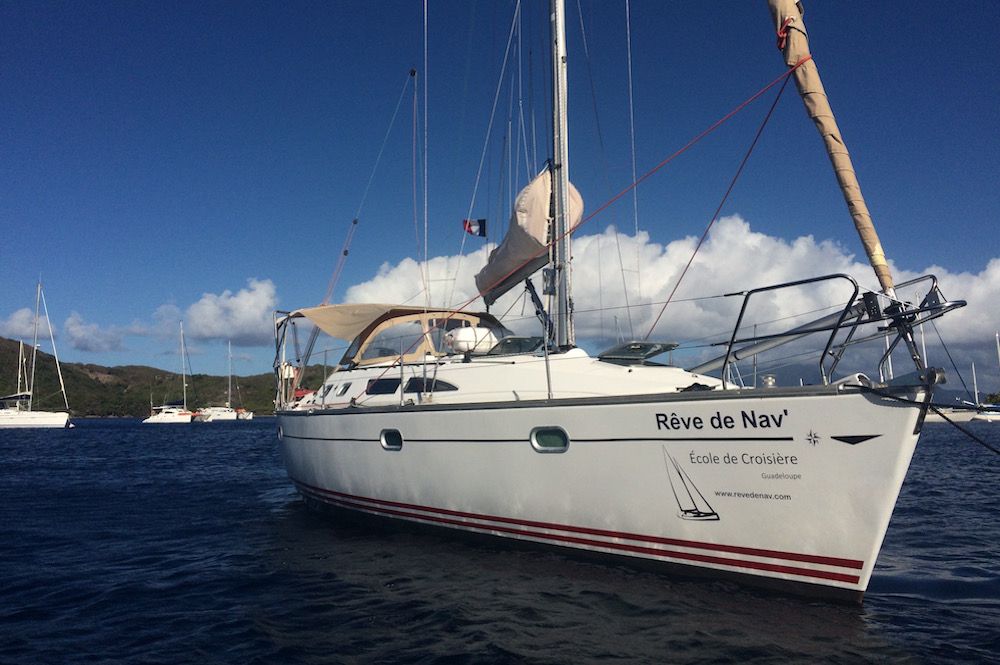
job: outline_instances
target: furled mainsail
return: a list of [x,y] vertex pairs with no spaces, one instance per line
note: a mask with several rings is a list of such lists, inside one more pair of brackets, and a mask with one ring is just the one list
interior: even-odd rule
[[[810,59],[795,70],[794,77],[808,113],[822,137],[846,202],[870,263],[875,271],[883,291],[890,297],[894,296],[893,281],[886,259],[860,188],[849,154],[838,127],[814,61]],[[768,0],[770,9],[786,64],[791,67],[810,55],[808,40],[801,3],[794,0]]]
[[[547,246],[551,240],[549,233],[551,218],[551,178],[549,170],[544,170],[529,183],[519,194],[515,202],[507,234],[501,244],[491,252],[487,264],[475,277],[477,287],[487,305],[491,305],[501,296],[548,263],[549,253]],[[570,184],[569,191],[569,228],[573,229],[580,223],[583,211],[583,201],[578,191]]]

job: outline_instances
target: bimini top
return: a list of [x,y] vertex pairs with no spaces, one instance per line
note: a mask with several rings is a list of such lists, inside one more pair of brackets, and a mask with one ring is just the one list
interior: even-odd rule
[[289,318],[307,318],[324,332],[334,338],[350,341],[357,337],[367,328],[376,324],[384,319],[426,311],[426,309],[400,305],[359,303],[351,304],[323,305],[295,310],[289,314]]
[[[290,313],[287,318],[306,318],[331,337],[352,342],[342,362],[364,363],[401,354],[408,358],[427,353],[441,353],[440,343],[433,344],[435,330],[440,334],[462,327],[480,327],[496,332],[498,338],[510,333],[492,314],[480,312],[469,313],[452,310],[385,304],[337,304],[298,309]],[[414,346],[411,340],[401,345],[402,336],[411,336],[414,331],[425,340]],[[416,330],[401,335],[401,331],[408,326]]]

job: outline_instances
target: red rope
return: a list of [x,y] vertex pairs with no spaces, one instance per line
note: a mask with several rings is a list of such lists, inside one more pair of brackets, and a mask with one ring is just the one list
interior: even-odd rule
[[789,16],[784,19],[777,31],[777,49],[784,51],[787,42],[788,32],[788,27],[795,21],[794,17]]
[[[483,291],[479,291],[476,295],[454,308],[454,312],[463,311],[483,294],[502,282],[522,267],[536,258],[549,251],[549,248],[567,234],[573,232],[598,215],[650,177],[717,129],[776,85],[783,82],[782,91],[790,75],[812,57],[808,55],[745,100],[659,163],[596,209],[572,229],[552,240],[543,248],[539,250],[520,265],[498,279]],[[699,248],[718,214],[718,208],[712,220],[699,242]],[[780,97],[780,92],[765,119],[765,125]],[[749,156],[749,150],[735,176],[738,177]],[[763,129],[763,123],[750,149],[752,151]],[[653,325],[654,328],[670,300],[668,299]],[[378,377],[382,377],[395,367],[395,363],[384,370]],[[726,193],[726,198],[735,183],[735,177]],[[671,299],[680,283],[679,279],[671,295]],[[404,354],[416,346],[415,342]],[[687,265],[693,261],[694,253]],[[725,197],[719,208],[725,203]],[[369,399],[365,397],[359,403]]]
[[710,221],[706,227],[688,261],[678,278],[671,292],[644,338],[649,338],[677,291],[688,270],[714,224],[718,219],[722,208],[728,199],[734,187],[750,157],[774,111],[788,81],[786,77],[780,89],[757,131],[756,134],[714,213]]
[[539,250],[518,266],[499,278],[485,289],[460,305],[455,309],[462,310],[488,291],[504,281],[522,267],[536,258],[548,252],[552,246],[566,235],[575,231],[604,211],[639,185],[710,134],[776,85],[785,80],[796,70],[812,57],[807,56],[770,82],[700,133],[679,149],[656,165],[632,183],[613,196],[587,216],[583,218],[579,224],[552,240],[543,248]]

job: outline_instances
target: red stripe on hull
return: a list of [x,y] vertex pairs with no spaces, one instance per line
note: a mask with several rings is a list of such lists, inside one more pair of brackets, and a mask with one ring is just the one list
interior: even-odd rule
[[[543,533],[504,525],[546,529],[578,534],[614,538],[666,545],[842,567],[861,570],[864,562],[855,560],[684,540],[634,534],[502,517],[497,517],[357,496],[325,489],[294,481],[301,491],[319,500],[346,508],[395,517],[405,518],[481,531],[490,531],[522,536],[560,543],[581,545],[659,557],[743,568],[857,584],[860,579],[858,575],[740,559],[735,559],[631,544],[600,541],[571,535]],[[454,517],[494,524],[471,523]]]

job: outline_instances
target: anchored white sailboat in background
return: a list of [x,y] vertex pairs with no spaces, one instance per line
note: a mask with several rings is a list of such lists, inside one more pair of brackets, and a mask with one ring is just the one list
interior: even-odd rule
[[189,410],[187,404],[187,357],[184,338],[183,323],[180,322],[180,351],[181,367],[182,399],[181,403],[165,403],[159,406],[151,406],[151,415],[141,422],[152,424],[172,424],[191,423],[195,414]]
[[[53,331],[40,281],[36,288],[36,298],[30,361],[24,351],[24,343],[19,341],[19,349],[17,375],[17,388],[15,393],[0,397],[0,428],[64,428],[73,426],[70,421],[68,399],[56,348]],[[38,329],[40,318],[40,307],[44,314],[48,330],[59,383],[59,389],[66,411],[48,411],[34,408],[36,393],[36,372],[38,345]]]
[[[570,232],[582,215],[582,201],[570,184],[566,132],[566,49],[562,2],[552,2],[553,126],[551,166],[518,196],[507,238],[476,279],[487,306],[546,264],[547,308],[526,282],[540,317],[540,337],[515,336],[491,313],[386,304],[341,304],[278,313],[276,320],[277,432],[290,479],[309,502],[388,518],[677,566],[687,571],[789,585],[807,593],[860,598],[867,587],[940,370],[926,369],[913,340],[912,328],[965,304],[945,299],[932,275],[895,286],[808,51],[802,15],[793,0],[770,0],[775,26],[786,36],[783,54],[823,136],[883,293],[863,292],[852,278],[838,274],[739,292],[744,302],[718,358],[685,369],[652,360],[677,347],[673,343],[629,342],[593,357],[575,345],[570,280]],[[775,294],[789,298],[797,289],[840,284],[847,294],[837,313],[785,332],[758,336],[744,334],[748,304]],[[737,363],[816,334],[820,385],[751,387],[733,381]],[[339,365],[314,392],[300,388],[309,358],[290,362],[286,345],[302,322],[351,343]],[[883,384],[856,372],[834,376],[847,348],[867,340],[879,346],[890,338],[881,366],[901,343],[916,364],[914,373]],[[895,299],[895,288],[925,286],[926,294],[915,307]]]
[[[975,369],[975,365],[973,362],[972,369],[976,411],[971,418],[972,421],[993,423],[1000,422],[1000,405],[994,404],[984,404],[980,402],[978,384]],[[995,333],[995,337],[998,360],[998,366],[1000,366],[1000,333]]]
[[233,383],[231,342],[228,343],[228,378],[227,399],[224,406],[210,406],[201,408],[195,415],[195,422],[214,422],[244,420],[251,420],[254,413],[243,408],[234,408],[232,405],[232,387]]
[[237,419],[236,410],[232,408],[232,365],[231,342],[229,343],[228,358],[229,363],[227,399],[224,406],[209,406],[200,408],[194,418],[196,422],[209,422],[232,421]]

